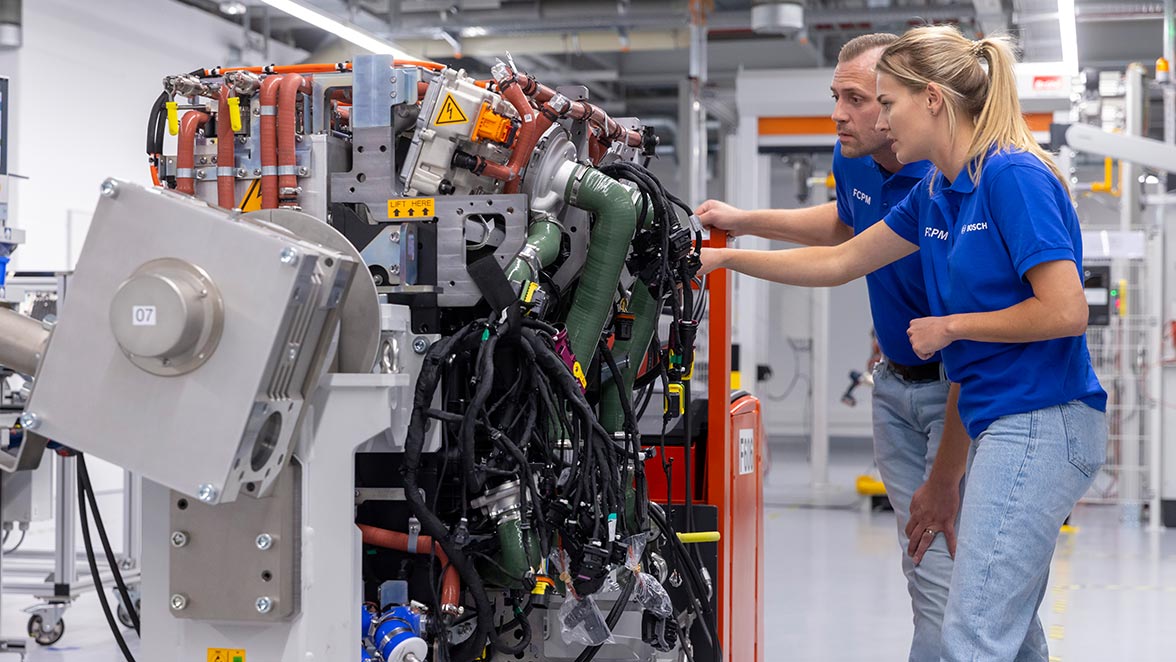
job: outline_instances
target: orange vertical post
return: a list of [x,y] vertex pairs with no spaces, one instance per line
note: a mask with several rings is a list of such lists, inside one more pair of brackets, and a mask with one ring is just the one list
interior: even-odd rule
[[[708,428],[706,463],[705,501],[717,507],[719,529],[723,534],[718,547],[718,575],[716,579],[719,637],[723,644],[724,662],[731,661],[730,635],[733,598],[730,589],[729,571],[733,540],[728,534],[732,529],[731,490],[730,477],[734,470],[731,458],[731,418],[730,413],[732,277],[728,270],[717,270],[706,276],[709,295],[707,336]],[[712,248],[722,248],[727,246],[727,233],[712,229],[706,245]]]

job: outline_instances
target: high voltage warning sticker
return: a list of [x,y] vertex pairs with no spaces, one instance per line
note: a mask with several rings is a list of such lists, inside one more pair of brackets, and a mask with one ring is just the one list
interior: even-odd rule
[[236,649],[210,648],[207,651],[207,662],[245,662],[246,654],[246,650]]
[[468,123],[470,121],[453,97],[451,93],[447,94],[444,102],[434,122],[436,126]]
[[261,179],[253,180],[246,193],[237,207],[245,212],[249,212],[256,211],[261,209],[261,197],[260,193],[261,187]]
[[435,209],[435,198],[408,198],[406,199],[392,199],[388,200],[388,218],[394,219],[401,218],[431,218]]

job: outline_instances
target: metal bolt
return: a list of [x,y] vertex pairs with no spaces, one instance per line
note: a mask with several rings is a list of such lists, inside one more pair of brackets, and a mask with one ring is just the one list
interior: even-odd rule
[[176,531],[171,534],[171,545],[176,548],[181,548],[187,545],[189,541],[189,537],[187,533],[183,531]]
[[269,550],[273,544],[273,538],[268,534],[263,533],[256,538],[256,545],[259,550],[264,551]]
[[390,82],[394,84],[397,82],[397,77],[394,75],[390,77]]
[[260,614],[267,614],[273,609],[273,602],[271,598],[266,596],[258,598],[255,603],[256,609]]
[[118,194],[118,183],[112,179],[106,179],[101,185],[100,190],[102,197],[115,198]]
[[255,116],[260,116],[260,107],[257,107],[253,108],[252,114]]
[[245,177],[247,174],[247,170],[243,168],[236,170],[236,176],[239,177]]
[[25,412],[20,415],[19,420],[22,428],[29,430],[35,430],[40,427],[41,421],[39,415],[33,412]]
[[298,253],[294,248],[286,247],[280,252],[280,262],[285,265],[292,265],[298,260]]
[[206,172],[203,170],[197,170],[195,174],[195,178],[198,180],[203,180],[206,176]]
[[308,168],[303,166],[298,168],[298,175],[304,177],[308,175]]
[[401,237],[399,231],[393,231],[390,236],[390,240],[394,243],[399,243]]
[[197,496],[200,501],[207,503],[211,503],[217,498],[218,494],[217,488],[207,482],[199,486]]
[[203,156],[199,158],[198,163],[203,165],[208,163],[208,158]]
[[261,169],[259,168],[253,170],[253,174],[256,176],[262,175],[261,174]]
[[303,136],[300,134],[299,134],[295,136],[295,138],[296,142],[301,143],[303,140]]
[[412,347],[414,352],[418,354],[424,354],[427,350],[429,346],[429,343],[427,339],[423,337],[418,337],[413,340]]
[[246,144],[247,142],[247,137],[245,136],[239,136],[237,140],[241,144]]
[[394,275],[398,275],[400,273],[401,269],[399,264],[389,265],[389,272]]
[[172,595],[170,599],[170,605],[172,610],[179,611],[183,610],[187,607],[188,599],[185,595],[177,593]]

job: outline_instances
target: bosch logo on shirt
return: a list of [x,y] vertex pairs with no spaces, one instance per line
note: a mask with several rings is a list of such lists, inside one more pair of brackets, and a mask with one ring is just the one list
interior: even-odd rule
[[982,222],[970,223],[960,227],[960,235],[976,231],[988,230],[988,221]]

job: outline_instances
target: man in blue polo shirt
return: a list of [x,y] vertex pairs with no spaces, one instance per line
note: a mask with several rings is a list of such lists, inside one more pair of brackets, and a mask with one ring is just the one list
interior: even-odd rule
[[[876,336],[885,358],[874,370],[873,424],[876,462],[897,518],[903,566],[914,611],[914,633],[909,662],[937,662],[940,658],[940,633],[952,572],[957,514],[969,442],[955,407],[958,386],[950,386],[943,376],[938,353],[925,360],[916,355],[906,334],[912,320],[931,315],[921,265],[917,252],[867,276],[867,282]],[[889,34],[871,34],[852,39],[840,51],[831,87],[836,104],[832,116],[839,132],[833,162],[837,201],[803,209],[775,210],[741,210],[715,200],[707,200],[696,212],[704,225],[719,228],[737,236],[745,234],[807,245],[836,245],[876,224],[920,182],[930,167],[929,162],[899,163],[886,136],[875,128],[880,107],[876,99],[875,66],[883,50],[898,38]]]

